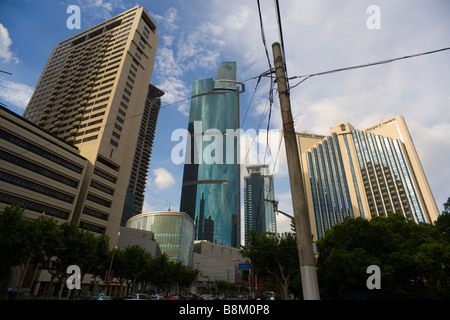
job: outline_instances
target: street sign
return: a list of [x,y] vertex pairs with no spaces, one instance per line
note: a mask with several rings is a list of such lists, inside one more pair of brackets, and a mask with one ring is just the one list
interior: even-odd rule
[[251,263],[241,263],[239,264],[238,265],[238,270],[251,270],[252,268],[252,267]]

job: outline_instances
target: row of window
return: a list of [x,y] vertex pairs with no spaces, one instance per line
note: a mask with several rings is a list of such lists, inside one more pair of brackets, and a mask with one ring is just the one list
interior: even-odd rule
[[54,198],[61,200],[65,202],[72,203],[74,199],[74,197],[64,193],[51,188],[45,186],[41,184],[33,182],[18,176],[2,171],[0,171],[0,180],[22,187]]
[[27,209],[33,211],[47,215],[67,220],[70,212],[63,210],[45,205],[32,201],[12,195],[0,191],[0,202],[8,204],[13,204],[18,205]]
[[53,171],[31,162],[27,160],[23,159],[5,151],[0,150],[0,159],[6,161],[23,168],[37,173],[54,180],[75,188],[78,186],[78,182],[72,179]]
[[77,173],[81,173],[83,169],[82,167],[77,165],[62,158],[41,148],[10,133],[0,129],[0,138],[4,140],[19,146],[29,151],[41,156]]

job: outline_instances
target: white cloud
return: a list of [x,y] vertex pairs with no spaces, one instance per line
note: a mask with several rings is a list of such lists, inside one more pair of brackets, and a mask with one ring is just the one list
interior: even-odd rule
[[[330,126],[342,121],[347,121],[360,130],[380,122],[384,118],[402,114],[406,119],[439,206],[444,196],[450,193],[444,182],[446,175],[439,173],[449,157],[448,148],[442,149],[443,140],[448,138],[446,132],[450,118],[448,98],[448,52],[404,60],[383,65],[312,78],[291,91],[291,102],[296,131],[306,131],[319,134],[328,134]],[[372,3],[368,0],[358,2],[341,0],[337,3],[321,0],[307,2],[287,0],[280,4],[289,76],[307,74],[383,60],[446,47],[442,42],[450,25],[445,15],[449,5],[443,0],[434,5],[400,0],[394,4],[386,2],[380,3],[381,13],[381,30],[368,30],[366,23],[368,16],[366,9]],[[171,29],[161,19],[158,29],[163,38],[162,44],[164,49],[158,48],[157,56],[161,54],[161,77],[154,73],[166,94],[163,99],[174,103],[186,99],[178,108],[183,114],[188,115],[191,81],[213,76],[219,63],[226,60],[238,62],[238,76],[241,81],[258,75],[269,69],[261,37],[256,3],[227,1],[203,1],[199,4],[193,4],[192,12],[180,9],[171,21],[176,23],[183,20],[183,28]],[[250,107],[244,127],[257,129],[266,108],[269,91],[268,80],[264,77]],[[267,47],[272,60],[271,43],[280,41],[273,2],[261,1]],[[275,95],[270,128],[279,130],[282,126],[277,95]],[[252,93],[252,81],[246,84],[247,92],[241,95],[241,109],[245,112]],[[285,165],[284,143],[280,163]],[[268,123],[266,116],[260,128],[264,130]],[[251,150],[252,155],[258,155],[258,150]],[[284,167],[276,174],[283,176]],[[298,80],[291,80],[291,85],[296,84]],[[427,144],[431,140],[436,142]]]
[[158,189],[165,189],[170,187],[174,185],[175,184],[175,180],[172,174],[164,168],[153,169],[153,175],[154,173],[155,177],[154,181]]
[[4,100],[4,103],[10,103],[16,107],[21,109],[25,109],[33,93],[34,88],[24,84],[16,82],[0,79],[0,98]]
[[[282,211],[291,216],[293,216],[292,207],[291,193],[289,192],[280,193],[276,193],[275,196],[276,200],[279,201],[278,205],[278,209]],[[280,213],[276,214],[277,226],[277,233],[291,232],[291,227],[292,219]],[[277,192],[276,188],[274,192]]]
[[178,62],[175,57],[174,50],[166,47],[163,47],[158,50],[158,54],[156,58],[156,65],[155,70],[157,73],[158,77],[164,78],[168,77],[172,77],[179,78],[184,74],[182,68]]
[[83,19],[86,19],[86,15],[88,18],[88,24],[92,24],[90,22],[91,19],[99,20],[97,19],[106,20],[112,17],[116,14],[116,11],[124,11],[130,9],[129,5],[125,5],[123,0],[106,1],[102,0],[78,0],[79,5],[81,10],[81,15]]
[[170,105],[176,104],[179,111],[186,116],[190,115],[189,114],[190,96],[190,91],[184,82],[178,78],[173,76],[168,76],[170,77],[163,78],[162,82],[159,82],[155,85],[166,93],[164,95],[162,98],[162,106],[166,107]]
[[0,58],[4,59],[4,62],[9,63],[11,60],[18,64],[19,61],[10,50],[10,46],[12,45],[12,41],[10,38],[8,30],[0,22]]

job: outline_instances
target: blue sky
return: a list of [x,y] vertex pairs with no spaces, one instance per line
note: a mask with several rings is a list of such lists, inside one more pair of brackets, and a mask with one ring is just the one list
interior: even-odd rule
[[[0,69],[13,74],[0,73],[0,102],[21,116],[52,49],[61,41],[122,12],[138,4],[144,6],[157,23],[160,38],[152,83],[166,92],[159,117],[146,190],[145,211],[166,210],[170,204],[172,211],[179,208],[183,166],[174,164],[171,159],[171,151],[178,142],[170,140],[173,130],[187,127],[191,86],[194,80],[213,77],[221,61],[236,61],[238,66],[238,79],[246,83],[246,92],[241,95],[241,120],[248,109],[243,126],[243,130],[254,129],[262,137],[256,152],[265,152],[268,102],[270,87],[268,78],[262,79],[256,91],[256,80],[248,80],[266,71],[269,67],[262,42],[256,1],[227,0],[164,0],[133,1],[79,0],[60,1],[40,0],[2,0],[0,4]],[[440,53],[399,61],[388,64],[312,78],[291,90],[292,113],[295,118],[296,131],[324,134],[337,122],[348,121],[360,130],[401,113],[406,119],[440,211],[450,194],[450,167],[447,162],[450,157],[450,50]],[[450,3],[446,0],[423,1],[417,0],[399,0],[394,2],[385,0],[336,1],[328,0],[280,0],[280,5],[288,72],[290,76],[302,75],[393,58],[449,47]],[[275,162],[275,192],[281,210],[292,214],[284,146],[281,146],[280,158]],[[266,40],[271,60],[271,44],[279,39],[273,0],[260,0]],[[281,124],[277,97],[275,97],[270,124],[271,152],[277,154]],[[78,5],[81,10],[81,30],[69,30],[66,25],[69,14],[65,12],[69,5]],[[371,4],[380,8],[380,29],[368,29],[367,22],[371,15],[366,11]],[[289,231],[289,219],[278,216],[279,231]],[[292,86],[299,80],[292,80]]]

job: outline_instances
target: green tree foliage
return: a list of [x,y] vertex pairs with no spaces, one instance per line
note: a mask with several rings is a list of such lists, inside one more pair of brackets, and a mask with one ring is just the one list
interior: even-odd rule
[[[76,224],[69,222],[58,225],[54,218],[44,215],[34,220],[24,219],[24,209],[18,206],[13,205],[5,208],[4,212],[0,214],[0,271],[8,272],[8,267],[31,263],[49,272],[51,277],[50,282],[60,281],[66,276],[67,266],[76,265],[81,269],[81,281],[86,274],[91,274],[102,279],[109,268],[111,261],[113,261],[112,269],[115,277],[121,284],[125,284],[134,288],[140,288],[144,291],[153,287],[167,291],[174,287],[184,288],[189,286],[197,277],[198,271],[184,265],[180,262],[170,261],[168,256],[164,254],[154,258],[140,246],[130,246],[122,250],[118,249],[109,250],[109,238],[104,235],[96,235],[86,230],[79,228]],[[47,298],[53,295],[53,285],[47,292]]]
[[[401,214],[394,214],[386,218],[382,217],[375,217],[369,221],[361,218],[347,219],[343,222],[326,231],[325,236],[318,241],[319,258],[317,263],[319,284],[322,298],[334,298],[359,295],[369,298],[389,299],[393,298],[404,299],[441,298],[450,297],[450,242],[444,238],[444,234],[436,225],[428,224],[419,224],[406,220]],[[371,265],[378,265],[381,270],[381,290],[369,290],[365,284],[369,275],[366,268]],[[437,225],[442,224],[440,215]]]
[[291,233],[285,233],[276,235],[270,234],[261,234],[251,230],[249,237],[249,246],[241,248],[241,254],[251,260],[253,272],[257,274],[258,278],[270,281],[279,288],[283,299],[288,299],[290,285],[295,279],[298,284],[298,277],[300,272],[296,238],[295,234]]
[[29,256],[31,248],[31,243],[29,239],[23,236],[30,230],[30,225],[27,221],[23,219],[23,214],[24,210],[18,206],[11,206],[6,207],[2,215],[0,215],[0,270],[3,270],[8,267],[22,264]]

